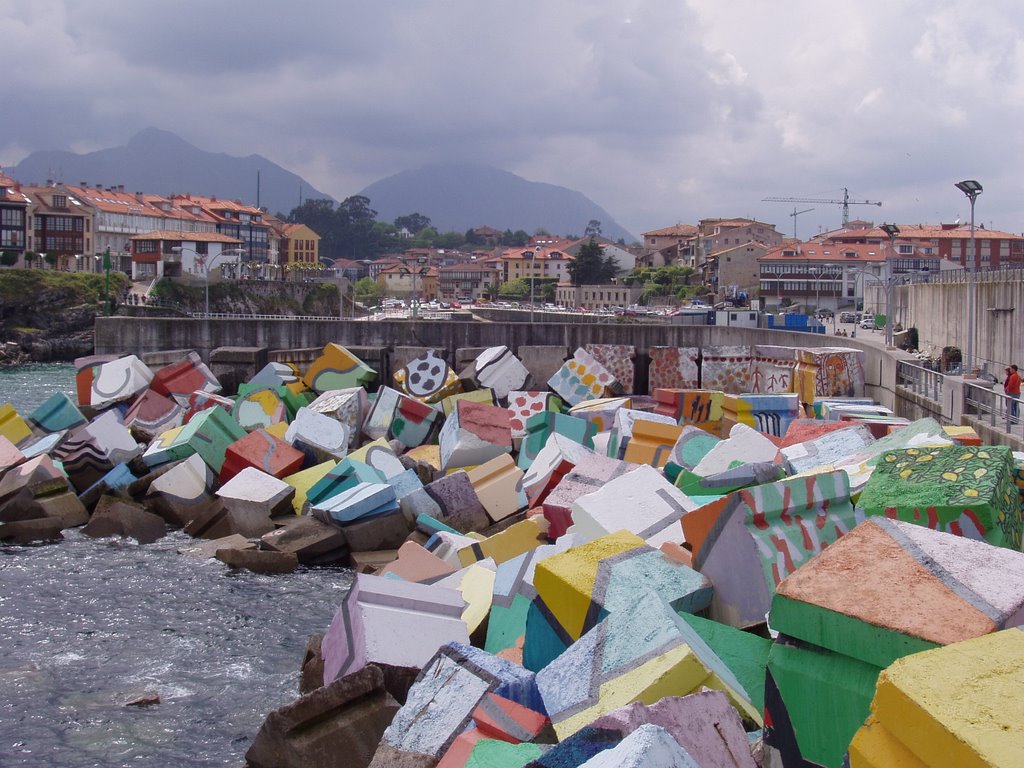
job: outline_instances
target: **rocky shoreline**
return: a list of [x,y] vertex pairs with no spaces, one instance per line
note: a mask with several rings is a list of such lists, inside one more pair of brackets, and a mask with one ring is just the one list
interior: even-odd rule
[[[78,358],[75,401],[58,392],[28,415],[0,404],[0,542],[51,542],[72,526],[93,537],[124,536],[146,544],[179,527],[197,539],[180,554],[272,575],[304,567],[349,567],[357,573],[331,624],[311,634],[296,701],[269,714],[246,756],[250,767],[302,765],[407,766],[818,765],[878,766],[879,748],[918,750],[920,732],[936,745],[959,737],[964,723],[948,713],[906,721],[891,704],[902,697],[927,710],[938,663],[995,696],[1021,676],[1024,662],[989,673],[975,658],[1020,658],[1011,628],[1024,613],[1024,459],[999,446],[982,446],[972,430],[906,421],[859,395],[838,397],[827,387],[857,388],[856,379],[833,381],[840,364],[853,371],[859,352],[774,347],[759,360],[726,348],[702,357],[700,380],[723,388],[696,388],[685,379],[686,349],[652,361],[652,395],[631,394],[633,351],[623,346],[589,345],[541,376],[505,347],[485,349],[460,372],[431,349],[396,362],[394,379],[377,388],[377,373],[345,348],[331,343],[307,366],[275,361],[245,375],[215,373],[193,352],[152,368],[134,356]],[[792,392],[744,394],[754,365],[789,374]],[[1000,727],[1000,709],[983,697],[965,704],[963,717]],[[976,610],[985,603],[985,621],[962,620],[953,631],[941,617]],[[161,707],[158,690],[137,705]],[[229,397],[221,381],[243,381]]]

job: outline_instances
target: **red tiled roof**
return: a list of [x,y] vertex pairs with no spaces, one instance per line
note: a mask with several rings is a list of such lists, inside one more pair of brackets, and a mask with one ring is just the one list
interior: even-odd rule
[[174,230],[155,230],[153,231],[132,236],[128,239],[135,241],[148,241],[152,240],[184,242],[215,242],[235,244],[241,244],[241,240],[223,234],[212,232],[186,232]]
[[686,224],[678,224],[676,225],[642,233],[643,237],[689,237],[698,234],[699,231],[697,226]]
[[[758,262],[793,261],[806,261],[837,262],[841,261],[878,262],[885,261],[888,250],[888,244],[871,244],[849,243],[826,243],[809,242],[776,246],[758,258]],[[795,251],[794,255],[782,255],[791,251]],[[847,253],[855,253],[856,257],[848,257]]]

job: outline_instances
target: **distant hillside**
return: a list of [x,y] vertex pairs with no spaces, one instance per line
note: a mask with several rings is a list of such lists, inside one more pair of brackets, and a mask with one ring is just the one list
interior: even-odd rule
[[430,218],[433,226],[440,231],[462,231],[484,225],[503,230],[523,230],[531,234],[541,227],[554,235],[582,234],[591,219],[601,221],[603,235],[613,240],[624,239],[628,244],[637,239],[616,223],[609,213],[579,192],[555,185],[528,181],[511,173],[490,166],[453,164],[430,166],[400,173],[373,183],[360,193],[368,197],[380,220],[392,221],[399,216],[417,212]]
[[17,165],[4,169],[8,175],[23,183],[42,183],[50,179],[70,184],[86,183],[107,186],[124,185],[126,191],[157,194],[188,193],[240,200],[254,206],[257,201],[257,172],[260,173],[260,205],[272,213],[288,213],[299,204],[300,190],[302,198],[333,198],[317,190],[300,177],[256,154],[243,158],[201,150],[172,133],[154,128],[147,128],[136,135],[124,146],[101,150],[81,155],[65,151],[35,151]]

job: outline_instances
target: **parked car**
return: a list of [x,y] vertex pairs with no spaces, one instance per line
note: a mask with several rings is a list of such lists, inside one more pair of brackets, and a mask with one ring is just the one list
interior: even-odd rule
[[831,319],[834,317],[834,313],[830,310],[826,309],[820,309],[815,313],[815,317],[819,319]]
[[863,329],[877,330],[878,328],[876,324],[875,319],[873,315],[865,315],[860,322],[859,326]]
[[857,313],[846,311],[840,313],[839,320],[842,323],[853,323],[858,322]]

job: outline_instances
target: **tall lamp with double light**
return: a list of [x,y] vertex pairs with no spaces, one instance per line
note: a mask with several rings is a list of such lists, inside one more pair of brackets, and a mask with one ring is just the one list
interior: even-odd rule
[[969,198],[970,206],[970,253],[969,260],[965,259],[968,281],[968,326],[966,344],[966,354],[963,365],[966,377],[973,378],[974,360],[975,303],[977,255],[975,235],[975,203],[977,198],[983,191],[982,185],[976,180],[963,180],[954,185]]
[[[216,260],[222,257],[232,255],[242,257],[246,252],[244,248],[229,248],[221,251],[213,256],[208,263],[204,264],[204,314],[208,317],[210,313],[209,308],[209,272]],[[201,256],[194,249],[182,246],[175,246],[171,248],[171,252],[179,254],[186,252],[190,252],[196,257]]]

